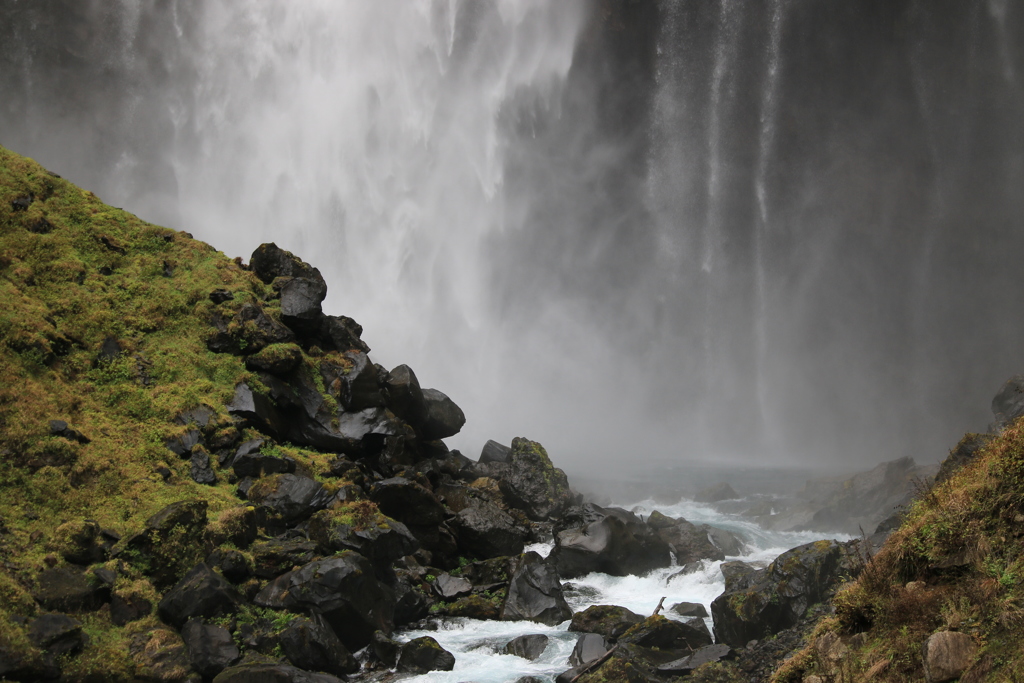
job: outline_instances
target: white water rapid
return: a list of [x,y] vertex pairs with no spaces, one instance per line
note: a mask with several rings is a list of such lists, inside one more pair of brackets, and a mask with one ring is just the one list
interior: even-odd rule
[[[407,631],[396,636],[402,642],[425,635],[435,638],[441,646],[456,656],[455,668],[449,672],[436,671],[407,680],[437,683],[459,683],[467,680],[482,683],[509,683],[523,676],[533,676],[550,681],[570,667],[567,661],[580,634],[568,631],[569,621],[553,627],[527,622],[482,621],[460,618],[442,621],[439,630]],[[605,574],[595,573],[566,582],[566,598],[575,613],[593,605],[615,605],[624,607],[642,616],[651,615],[662,597],[666,597],[662,615],[682,620],[668,608],[679,601],[702,603],[710,614],[710,603],[725,590],[720,568],[721,562],[704,561],[699,572],[678,576],[681,567],[674,566],[656,570],[644,576],[613,577]],[[709,524],[733,532],[746,542],[747,550],[744,554],[726,559],[766,564],[788,549],[825,537],[849,541],[849,536],[839,534],[829,535],[816,532],[788,532],[766,531],[742,517],[723,514],[707,506],[685,500],[671,506],[646,500],[629,504],[616,504],[645,517],[655,510],[674,518],[682,517],[696,524]],[[544,634],[550,638],[547,647],[539,659],[532,661],[499,653],[512,638],[529,634]],[[546,554],[551,546],[533,546],[528,549]],[[705,620],[710,631],[714,626],[710,617]]]

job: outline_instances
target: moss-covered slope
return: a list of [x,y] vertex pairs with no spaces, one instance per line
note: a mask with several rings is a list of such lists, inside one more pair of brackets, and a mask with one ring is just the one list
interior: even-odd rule
[[[909,509],[904,523],[866,565],[859,578],[834,597],[835,615],[821,622],[812,643],[777,672],[774,681],[794,682],[812,680],[905,682],[926,680],[926,643],[934,634],[960,644],[964,655],[961,682],[1018,681],[1024,664],[1024,641],[1019,632],[1024,619],[1024,424],[1020,420],[991,441],[962,469],[920,495]],[[944,632],[964,634],[969,638],[945,636]]]

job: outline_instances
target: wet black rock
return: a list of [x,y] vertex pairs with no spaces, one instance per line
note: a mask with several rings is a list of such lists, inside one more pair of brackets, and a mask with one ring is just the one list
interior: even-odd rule
[[642,622],[644,618],[623,607],[610,605],[594,605],[582,611],[574,614],[568,631],[599,634],[614,641],[633,626]]
[[206,679],[212,678],[225,668],[240,659],[240,651],[228,630],[222,627],[205,623],[200,619],[192,618],[182,627],[181,633],[192,667]]
[[270,661],[258,661],[250,663],[244,662],[225,669],[213,679],[213,683],[343,683],[343,679],[327,673],[315,673],[303,670],[289,664]]
[[284,539],[276,538],[263,542],[253,544],[251,550],[254,566],[254,572],[257,577],[264,579],[274,579],[296,567],[305,565],[317,559],[319,555],[317,542],[301,538],[294,538]]
[[216,475],[212,470],[209,453],[201,446],[197,445],[192,450],[190,461],[190,477],[197,483],[207,485],[214,485],[217,481]]
[[279,577],[266,586],[253,601],[261,607],[307,613],[321,613],[347,648],[355,650],[368,644],[374,631],[379,630],[388,635],[393,629],[394,593],[375,578],[373,567],[368,559],[352,551],[343,551],[337,556],[313,562]]
[[424,525],[438,524],[445,519],[446,514],[443,506],[437,499],[433,493],[417,482],[401,477],[393,477],[374,484],[370,491],[370,498],[384,514],[407,524]]
[[663,515],[656,510],[648,520],[648,525],[655,530],[657,537],[667,544],[675,556],[678,564],[683,565],[704,559],[720,561],[725,559],[725,553],[712,543],[707,530],[700,528],[684,519],[673,519]]
[[89,565],[104,561],[110,551],[110,543],[103,537],[98,523],[92,520],[76,519],[62,524],[55,529],[54,534],[62,556],[67,562],[82,565]]
[[192,670],[187,650],[182,639],[175,631],[165,628],[156,628],[149,631],[132,636],[129,646],[129,653],[136,666],[137,676],[141,680],[182,683],[201,683],[202,677]]
[[158,606],[158,614],[163,621],[179,628],[188,620],[194,617],[212,618],[234,613],[246,601],[234,586],[204,563],[199,563],[186,576],[164,595]]
[[293,459],[270,454],[264,454],[262,451],[265,446],[271,445],[265,438],[256,438],[244,442],[239,446],[230,460],[224,464],[230,464],[236,477],[242,478],[247,477],[257,478],[271,474],[291,474],[295,472],[296,464]]
[[532,634],[520,636],[508,642],[502,650],[503,653],[520,657],[531,661],[535,660],[541,656],[548,645],[549,637],[542,634]]
[[206,558],[206,564],[222,573],[231,582],[237,584],[244,582],[253,576],[253,567],[246,555],[238,550],[229,548],[218,548]]
[[295,344],[289,343],[287,344],[276,344],[246,357],[245,362],[246,368],[250,370],[266,372],[276,375],[285,375],[297,367],[302,360],[302,349]]
[[571,504],[572,497],[566,476],[562,470],[554,467],[545,450],[540,444],[518,436],[513,441],[508,460],[508,471],[500,480],[501,490],[511,506],[521,509],[533,520],[543,521],[557,516]]
[[508,593],[501,611],[501,620],[528,620],[551,625],[556,625],[572,617],[572,612],[564,598],[558,573],[555,568],[537,553],[532,551],[521,555],[512,563]]
[[618,639],[620,644],[630,644],[650,649],[655,648],[662,650],[694,650],[713,643],[706,627],[698,628],[689,624],[677,622],[658,615],[649,617],[639,624],[632,627]]
[[669,609],[680,616],[689,617],[707,618],[709,615],[703,604],[688,602],[680,602],[673,604]]
[[447,438],[458,433],[464,425],[466,420],[462,409],[444,393],[435,389],[422,389],[422,393],[425,410],[424,420],[418,425],[414,425],[419,436],[425,440],[437,440]]
[[302,669],[314,671],[321,671],[339,675],[349,674],[358,671],[359,665],[335,634],[321,615],[313,613],[306,617],[299,617],[291,620],[288,625],[280,634],[280,640],[282,651],[292,664]]
[[508,463],[511,452],[510,448],[492,440],[488,440],[482,449],[479,459],[479,463],[487,463],[491,462],[504,463]]
[[401,673],[424,674],[430,671],[451,671],[455,664],[455,657],[449,652],[440,647],[436,640],[428,636],[424,636],[409,641],[402,646],[396,670]]
[[28,636],[32,644],[54,656],[70,654],[81,650],[85,643],[81,623],[65,614],[57,613],[49,613],[38,616],[29,623]]
[[343,550],[354,550],[374,562],[378,570],[389,566],[395,560],[413,553],[420,548],[420,544],[403,523],[385,517],[350,523],[339,521],[330,511],[320,511],[311,518],[308,528],[309,538],[317,543],[318,548],[324,555]]
[[46,569],[39,574],[37,580],[37,589],[32,593],[35,599],[44,609],[68,612],[93,611],[100,608],[110,597],[110,588],[102,584],[94,578],[77,570],[66,567],[55,567]]
[[658,666],[658,672],[672,676],[687,676],[700,666],[712,662],[724,661],[733,658],[733,650],[726,644],[714,644],[702,647],[692,654],[677,660]]
[[115,591],[111,596],[110,607],[110,616],[111,622],[118,626],[123,626],[130,622],[139,620],[149,615],[153,608],[151,601],[140,596],[131,594],[123,595]]
[[439,597],[445,600],[452,600],[469,594],[473,588],[473,584],[467,579],[460,577],[454,577],[447,573],[443,573],[437,577],[433,583],[433,588]]
[[577,668],[596,660],[605,655],[608,650],[611,646],[611,642],[602,635],[594,633],[583,633],[578,639],[568,660],[570,666]]
[[188,429],[182,433],[169,438],[164,441],[164,445],[175,454],[182,458],[189,458],[193,448],[200,443],[201,437],[201,432],[197,429]]
[[237,384],[233,400],[226,405],[229,414],[235,417],[244,419],[250,424],[274,435],[282,435],[288,431],[289,425],[270,397],[263,394],[254,392],[246,382]]
[[529,535],[529,531],[496,504],[485,500],[474,500],[470,506],[462,510],[451,520],[450,525],[456,535],[460,552],[468,556],[482,559],[519,554],[523,551],[525,541]]
[[782,554],[765,569],[752,572],[748,569],[726,576],[726,591],[712,602],[712,611],[716,641],[742,648],[750,640],[761,639],[793,626],[802,618],[810,605],[828,600],[845,576],[853,573],[854,567],[843,545],[835,541],[819,541],[795,548]]
[[330,492],[324,490],[323,485],[311,478],[294,474],[276,474],[259,479],[247,492],[247,499],[258,506],[257,513],[263,523],[271,533],[281,533],[290,525],[308,518],[315,512],[326,507],[332,497]]
[[601,518],[580,528],[565,529],[556,535],[556,544],[550,556],[562,577],[571,578],[597,571],[617,576],[642,575],[654,569],[669,566],[671,560],[669,546],[646,525],[633,515],[623,510],[589,505],[589,509]]

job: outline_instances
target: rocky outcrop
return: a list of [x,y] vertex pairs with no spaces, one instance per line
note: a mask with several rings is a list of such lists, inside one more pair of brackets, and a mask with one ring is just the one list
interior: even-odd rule
[[535,552],[529,552],[520,556],[511,566],[511,575],[507,596],[501,611],[501,620],[528,620],[551,625],[556,625],[572,617],[572,612],[564,598],[558,573],[552,565]]
[[558,515],[572,502],[572,497],[565,474],[553,465],[544,448],[538,443],[517,436],[513,441],[507,462],[508,468],[507,472],[500,480],[500,488],[510,505],[522,510],[533,520],[542,521]]
[[573,615],[568,631],[599,634],[613,641],[635,625],[643,622],[644,618],[623,607],[610,605],[595,605]]
[[412,640],[402,646],[396,669],[400,673],[423,674],[433,671],[451,671],[455,664],[455,657],[449,652],[440,647],[436,640],[428,636],[424,636]]
[[668,566],[670,562],[670,552],[668,544],[657,536],[653,530],[631,513],[613,508],[604,509],[588,503],[580,512],[582,526],[563,530],[556,535],[556,544],[551,554],[551,558],[562,577],[571,578],[597,571],[617,576],[633,574],[642,575],[653,569]]
[[782,554],[764,570],[754,570],[744,567],[744,571],[726,574],[726,591],[712,602],[715,638],[733,647],[743,647],[748,641],[764,638],[793,626],[803,617],[809,606],[827,600],[845,578],[850,576],[855,570],[848,553],[856,552],[835,541],[819,541],[795,548]]

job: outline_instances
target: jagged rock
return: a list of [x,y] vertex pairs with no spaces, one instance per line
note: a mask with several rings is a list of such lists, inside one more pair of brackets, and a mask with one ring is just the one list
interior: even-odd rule
[[462,410],[446,395],[437,389],[422,389],[423,402],[425,409],[425,414],[421,423],[414,425],[418,434],[422,439],[427,441],[443,439],[457,434],[465,423],[465,416]]
[[705,524],[698,528],[705,533],[710,542],[725,556],[736,556],[741,555],[745,552],[746,545],[737,535],[732,532]]
[[508,593],[501,612],[501,620],[528,620],[551,625],[556,625],[572,617],[572,612],[563,596],[561,583],[557,572],[554,567],[538,554],[532,551],[519,556],[512,564]]
[[269,396],[254,392],[246,382],[241,382],[236,387],[233,399],[226,406],[230,415],[244,419],[253,425],[271,434],[280,435],[288,431],[289,424]]
[[229,462],[237,478],[251,477],[256,479],[265,475],[274,474],[291,474],[295,472],[296,464],[294,460],[290,458],[266,454],[262,452],[263,447],[269,443],[263,438],[257,438],[245,442],[240,445]]
[[307,263],[291,252],[281,249],[274,243],[263,243],[252,254],[250,258],[250,267],[259,279],[266,284],[271,284],[277,277],[296,277],[323,281],[319,270]]
[[320,369],[323,383],[328,393],[338,401],[346,411],[356,411],[383,406],[384,402],[376,367],[362,351],[347,351],[342,354],[348,364],[343,366],[321,360]]
[[456,535],[460,552],[469,556],[483,559],[500,556],[517,555],[522,552],[525,541],[529,534],[528,530],[495,504],[484,500],[475,500],[471,506],[462,510],[452,519],[450,524]]
[[366,645],[375,629],[389,634],[393,628],[394,593],[376,580],[370,560],[352,551],[343,551],[337,556],[313,562],[279,577],[266,586],[253,600],[257,606],[301,612],[316,612],[321,613],[347,648],[356,649]]
[[197,445],[192,451],[190,461],[190,476],[196,483],[208,485],[213,485],[217,481],[216,476],[211,467],[210,458],[209,453],[201,446]]
[[570,666],[577,668],[589,663],[605,655],[611,645],[610,641],[602,635],[594,633],[583,633],[578,639],[568,660]]
[[247,499],[259,506],[257,510],[268,529],[272,529],[277,533],[281,533],[287,526],[308,518],[315,512],[327,506],[332,496],[320,483],[313,479],[296,474],[278,474],[262,478],[254,484],[247,493]]
[[714,644],[702,647],[692,654],[677,660],[658,666],[658,672],[672,676],[687,676],[699,667],[710,662],[717,662],[729,659],[733,656],[732,649],[726,644]]
[[500,481],[501,490],[511,506],[521,509],[533,520],[542,521],[555,517],[571,504],[572,497],[564,471],[554,467],[545,450],[540,444],[517,436],[513,441],[508,460],[508,471]]
[[488,463],[492,462],[503,463],[508,463],[511,453],[511,448],[492,440],[488,440],[482,449],[479,459],[479,463]]
[[218,548],[206,558],[207,565],[218,570],[231,582],[237,584],[244,582],[253,576],[253,566],[245,555],[238,550]]
[[181,628],[181,636],[187,650],[192,667],[206,679],[212,678],[225,668],[240,659],[240,652],[230,632],[225,628],[205,623],[200,619],[192,618]]
[[396,600],[395,604],[394,623],[397,628],[417,621],[427,616],[432,600],[418,588],[419,581],[404,572],[397,572],[398,576],[394,586]]
[[396,670],[401,673],[424,674],[430,671],[450,671],[454,668],[455,658],[451,653],[440,647],[436,640],[428,636],[424,636],[409,641],[402,646]]
[[266,372],[276,375],[285,375],[296,367],[302,360],[302,349],[294,343],[282,343],[267,346],[256,353],[247,356],[245,360],[246,369]]
[[978,649],[977,645],[971,636],[964,633],[948,631],[943,631],[933,634],[926,640],[923,646],[924,671],[926,680],[930,683],[943,683],[960,677],[973,662]]
[[597,521],[591,522],[580,528],[565,529],[555,536],[556,544],[550,556],[562,577],[571,578],[597,571],[617,576],[641,575],[653,569],[670,565],[670,553],[668,545],[654,534],[651,529],[630,513],[610,508],[605,510],[591,504],[590,509],[604,516]]
[[282,650],[291,663],[302,669],[326,672],[339,675],[354,673],[359,670],[359,665],[335,634],[321,615],[313,613],[306,617],[299,617],[292,620],[280,635],[280,639]]
[[454,577],[447,573],[442,573],[433,583],[433,589],[443,600],[452,600],[469,594],[473,590],[473,585],[469,580],[459,577]]
[[333,510],[325,510],[314,514],[309,523],[308,532],[310,539],[316,541],[320,550],[325,554],[340,550],[355,550],[375,563],[378,567],[390,565],[393,561],[413,553],[419,549],[419,543],[404,524],[378,514],[376,518],[347,522],[339,519]]
[[445,519],[445,511],[443,506],[431,492],[417,482],[401,477],[393,477],[374,484],[370,491],[369,497],[384,514],[407,524],[424,525],[437,524]]
[[221,312],[213,313],[210,321],[217,332],[207,340],[207,348],[216,353],[230,353],[236,355],[256,353],[271,345],[293,343],[296,335],[290,329],[273,318],[258,304],[249,302],[242,305],[231,320],[227,321]]
[[739,498],[739,496],[727,482],[721,482],[712,486],[703,489],[694,496],[695,502],[712,503],[720,501]]
[[842,545],[834,541],[819,541],[795,548],[782,554],[764,570],[753,572],[744,569],[732,577],[726,573],[726,591],[712,602],[712,614],[714,619],[716,640],[739,648],[751,640],[763,638],[795,625],[810,605],[827,600],[838,586],[844,574],[852,571]]
[[660,650],[695,650],[701,647],[712,644],[712,639],[702,621],[700,629],[690,624],[673,621],[658,615],[647,618],[642,622],[633,626],[618,639],[620,644],[630,644],[646,648],[656,648]]
[[109,553],[109,545],[101,535],[99,524],[95,521],[78,518],[61,524],[55,529],[52,544],[66,561],[74,564],[87,565],[98,563],[104,561]]
[[274,286],[279,291],[282,321],[288,326],[300,334],[319,331],[321,323],[322,310],[321,303],[326,298],[327,287],[322,277],[316,278],[293,277],[289,278],[282,277],[275,279]]
[[401,644],[394,640],[378,632],[374,632],[370,647],[377,659],[387,667],[392,668],[397,664],[398,658],[401,652]]
[[654,529],[658,538],[667,544],[676,557],[677,564],[683,565],[705,559],[716,561],[724,560],[726,554],[713,544],[707,531],[696,526],[684,519],[673,520],[655,511],[648,521],[648,525]]
[[186,647],[179,634],[167,628],[157,628],[150,631],[133,635],[129,645],[129,653],[136,666],[135,677],[141,681],[165,683],[201,683],[202,677],[192,670]]
[[273,579],[293,569],[307,564],[317,559],[319,554],[316,542],[302,538],[280,539],[275,538],[265,542],[254,544],[251,549],[254,565],[254,573],[258,578],[267,579]]
[[1006,381],[994,397],[991,406],[995,419],[993,426],[995,431],[1000,431],[1018,418],[1024,414],[1024,375],[1015,375]]
[[681,616],[690,617],[707,618],[709,615],[703,604],[688,602],[680,602],[673,604],[670,608],[671,611]]
[[164,441],[164,445],[175,454],[182,458],[186,458],[190,456],[193,448],[200,443],[201,437],[201,432],[197,429],[189,429],[181,434],[169,438]]
[[294,666],[278,662],[257,661],[250,663],[243,661],[242,663],[225,669],[213,679],[213,683],[343,683],[343,679],[327,673],[315,673],[303,670]]
[[540,657],[546,648],[549,641],[549,637],[542,634],[533,634],[520,636],[508,642],[502,650],[503,654],[509,654],[533,661]]
[[179,628],[189,619],[195,617],[211,618],[233,613],[245,602],[241,594],[226,580],[203,563],[199,563],[163,597],[158,605],[158,614],[163,621]]
[[70,654],[81,650],[85,643],[80,622],[64,614],[56,613],[42,614],[30,622],[28,630],[28,636],[33,645],[45,651],[53,657]]
[[644,618],[623,607],[608,605],[594,605],[581,612],[574,614],[568,631],[599,634],[614,641],[634,625],[642,622]]
[[111,622],[118,626],[123,626],[130,622],[139,620],[149,615],[152,611],[153,606],[149,600],[137,595],[122,595],[116,591],[111,595],[110,608],[110,616]]
[[45,568],[37,578],[37,588],[32,595],[43,608],[50,610],[73,612],[92,611],[99,609],[110,597],[110,588],[101,584],[79,571],[64,567]]
[[357,350],[366,353],[370,353],[370,347],[360,339],[363,329],[357,322],[350,318],[343,316],[323,316],[320,329],[319,338],[324,349],[332,349],[341,351],[350,350]]
[[748,588],[757,578],[759,574],[759,568],[742,561],[723,562],[720,566],[720,570],[723,575],[726,593],[738,591]]

